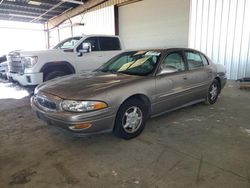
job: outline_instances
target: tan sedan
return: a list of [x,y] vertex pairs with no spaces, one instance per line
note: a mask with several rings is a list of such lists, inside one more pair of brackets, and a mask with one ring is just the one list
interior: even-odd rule
[[169,49],[129,51],[116,56],[97,70],[90,73],[79,75],[73,75],[59,78],[43,83],[36,88],[35,93],[31,100],[31,104],[36,113],[39,118],[56,127],[79,136],[83,136],[107,132],[112,132],[117,136],[127,139],[133,138],[139,135],[144,129],[147,118],[154,117],[195,103],[202,102],[209,104],[214,104],[226,82],[226,74],[223,66],[214,64],[207,56],[198,51],[190,49],[174,48]]

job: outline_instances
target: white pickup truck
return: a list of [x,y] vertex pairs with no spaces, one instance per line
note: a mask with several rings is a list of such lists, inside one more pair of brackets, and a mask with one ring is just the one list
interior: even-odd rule
[[8,67],[7,62],[4,62],[0,63],[0,77],[4,78],[8,77],[7,76]]
[[7,57],[8,69],[7,76],[9,80],[17,82],[24,86],[34,86],[51,79],[61,76],[77,73],[82,73],[93,70],[99,67],[114,56],[120,53],[123,48],[121,43],[119,37],[115,36],[99,35],[85,35],[77,37],[72,37],[65,40],[60,43],[51,50],[35,51],[18,51],[9,53]]

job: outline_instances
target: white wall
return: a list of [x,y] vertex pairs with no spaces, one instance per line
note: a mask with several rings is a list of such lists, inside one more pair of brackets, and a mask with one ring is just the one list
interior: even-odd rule
[[61,40],[60,38],[59,40],[60,35],[59,37],[58,29],[54,29],[50,31],[49,34],[49,48],[52,48],[58,44]]
[[43,29],[44,29],[42,24],[24,23],[20,22],[6,21],[0,21],[0,55],[9,53],[10,51],[17,50],[37,50],[46,49],[45,36]]
[[119,7],[119,25],[120,35],[124,42],[126,48],[143,48],[166,47],[173,46],[184,47],[188,47],[189,18],[190,2],[189,0],[145,0],[139,2],[126,5]]

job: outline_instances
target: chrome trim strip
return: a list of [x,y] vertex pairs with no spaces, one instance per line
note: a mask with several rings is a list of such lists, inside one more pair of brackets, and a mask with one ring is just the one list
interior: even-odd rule
[[197,88],[202,87],[207,85],[208,87],[208,83],[201,83],[203,84],[198,84],[193,87],[190,87],[185,89],[172,92],[173,93],[164,94],[160,96],[159,97],[160,100],[161,98],[173,95],[180,93],[186,92]]

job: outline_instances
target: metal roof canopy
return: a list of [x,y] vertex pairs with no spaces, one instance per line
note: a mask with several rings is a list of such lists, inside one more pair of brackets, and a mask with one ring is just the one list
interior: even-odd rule
[[0,0],[0,20],[18,21],[25,22],[40,23],[44,23],[55,17],[60,15],[82,4],[88,0]]

